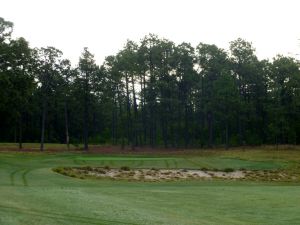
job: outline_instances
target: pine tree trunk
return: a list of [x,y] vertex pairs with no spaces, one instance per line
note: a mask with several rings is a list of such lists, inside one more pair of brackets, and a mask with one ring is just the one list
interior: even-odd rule
[[188,107],[186,103],[185,104],[185,108],[184,106],[185,110],[184,121],[185,126],[184,131],[185,147],[186,148],[188,147],[189,141],[189,134],[188,119]]
[[88,144],[88,106],[89,102],[88,95],[88,75],[86,74],[85,82],[84,105],[84,119],[83,117],[84,123],[84,150],[88,150],[89,149]]
[[128,138],[127,143],[129,146],[131,143],[133,147],[133,141],[132,136],[133,138],[132,131],[132,126],[131,109],[130,103],[129,88],[129,81],[127,71],[125,74],[126,90],[126,98],[127,114],[127,136]]
[[133,99],[134,115],[134,120],[132,124],[133,136],[134,142],[133,140],[132,146],[133,150],[138,144],[138,140],[137,129],[137,125],[138,113],[136,97],[135,88],[135,84],[133,74],[131,78],[132,85]]
[[66,141],[67,148],[69,151],[69,127],[68,123],[69,125],[68,118],[68,112],[67,101],[65,101],[64,106],[65,126],[65,130],[66,138],[65,143]]
[[148,143],[147,142],[147,132],[146,117],[146,113],[145,96],[145,92],[144,92],[146,89],[146,76],[144,71],[143,76],[143,85],[141,85],[141,90],[143,90],[142,107],[142,112],[143,128],[144,144]]
[[121,133],[121,149],[124,149],[125,143],[124,137],[125,138],[124,132],[125,128],[123,116],[122,103],[119,92],[119,87],[117,87],[117,94],[119,105],[119,113],[120,117]]
[[22,135],[23,137],[22,130],[23,123],[22,119],[22,115],[21,113],[19,120],[19,149],[21,150],[23,147],[22,142],[22,137],[23,139]]
[[14,143],[17,143],[17,130],[18,126],[16,121],[14,127]]
[[87,107],[85,107],[84,112],[84,150],[88,150],[88,116]]
[[226,150],[229,149],[229,133],[228,120],[226,120],[225,136],[225,140],[226,144],[225,143],[226,147]]
[[44,96],[43,105],[42,120],[41,135],[40,151],[43,151],[44,149],[45,133],[45,127],[46,117],[47,105],[45,97]]
[[115,145],[116,143],[116,100],[114,95],[113,99],[113,103],[112,118],[112,128],[111,126],[112,131],[111,136],[112,134],[112,144]]
[[213,116],[211,112],[208,112],[208,122],[209,138],[209,145],[208,143],[209,148],[212,148],[213,146]]

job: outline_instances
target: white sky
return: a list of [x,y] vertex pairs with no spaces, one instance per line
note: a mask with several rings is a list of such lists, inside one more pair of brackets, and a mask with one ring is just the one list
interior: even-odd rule
[[271,58],[277,54],[282,54],[297,57],[295,53],[300,53],[300,36],[300,0],[295,0],[0,0],[0,16],[15,23],[14,36],[23,36],[29,41],[32,47],[38,47],[53,46],[63,51],[65,57],[71,59],[74,65],[78,60],[83,47],[87,46],[95,56],[98,63],[102,63],[105,56],[115,53],[122,48],[128,38],[138,42],[145,34],[154,33],[171,40],[178,44],[184,41],[189,42],[194,46],[201,42],[217,45],[228,50],[229,42],[241,37],[253,43],[259,58]]

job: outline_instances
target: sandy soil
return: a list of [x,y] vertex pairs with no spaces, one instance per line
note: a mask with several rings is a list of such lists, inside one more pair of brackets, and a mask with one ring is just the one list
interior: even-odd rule
[[89,170],[81,168],[72,169],[76,170],[74,172],[88,176],[96,177],[101,178],[122,179],[131,180],[157,181],[164,180],[175,180],[198,179],[211,179],[215,178],[230,179],[240,179],[245,177],[244,171],[225,172],[217,171],[204,171],[200,170],[180,169],[137,169],[131,170],[113,169],[97,168],[93,168]]

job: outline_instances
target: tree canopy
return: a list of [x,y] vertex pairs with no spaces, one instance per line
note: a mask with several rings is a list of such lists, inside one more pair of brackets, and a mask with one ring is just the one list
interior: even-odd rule
[[64,59],[61,51],[53,47],[31,48],[24,38],[12,38],[13,23],[0,18],[0,141],[17,142],[22,149],[22,142],[41,142],[41,151],[45,142],[74,143],[84,143],[84,148],[88,150],[88,143],[99,144],[118,144],[123,147],[127,145],[133,149],[138,146],[168,147],[206,147],[223,146],[227,148],[232,146],[268,144],[300,144],[300,77],[299,62],[294,58],[279,55],[270,60],[259,60],[251,43],[240,38],[229,43],[229,52],[215,45],[202,43],[194,47],[188,43],[175,44],[171,41],[152,34],[146,35],[139,43],[129,40],[116,55],[107,56],[102,65],[97,65],[93,55],[88,48],[84,48],[77,66],[72,66],[68,59]]

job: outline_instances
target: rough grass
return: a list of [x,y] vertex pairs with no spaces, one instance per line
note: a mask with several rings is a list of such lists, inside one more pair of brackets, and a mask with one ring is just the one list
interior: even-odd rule
[[[207,225],[246,224],[277,224],[300,224],[300,194],[299,181],[286,182],[270,181],[266,182],[256,181],[221,181],[158,182],[160,183],[116,181],[88,179],[77,179],[56,173],[51,169],[62,167],[72,167],[81,166],[115,168],[126,166],[132,168],[175,168],[200,169],[205,167],[208,171],[212,168],[223,170],[227,168],[251,170],[255,175],[257,172],[271,174],[275,170],[286,170],[292,175],[298,172],[300,168],[300,152],[293,150],[278,151],[274,150],[251,150],[215,151],[176,155],[123,155],[127,160],[120,156],[91,154],[61,153],[46,154],[40,153],[0,153],[0,224],[11,225],[21,225],[25,224],[38,225],[48,225],[59,224],[63,225],[108,224],[199,224]],[[147,161],[148,157],[153,159]],[[95,161],[90,159],[95,157]]]

